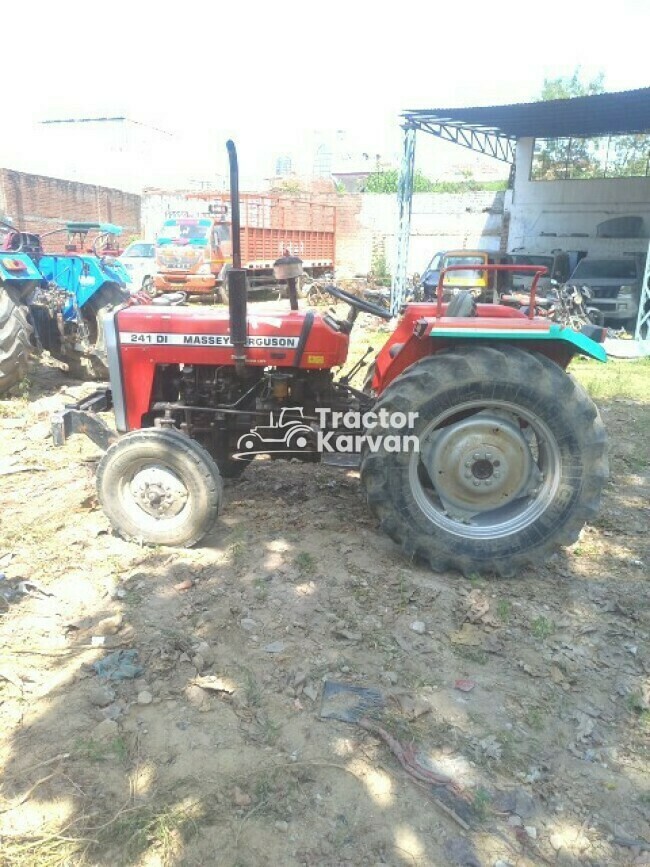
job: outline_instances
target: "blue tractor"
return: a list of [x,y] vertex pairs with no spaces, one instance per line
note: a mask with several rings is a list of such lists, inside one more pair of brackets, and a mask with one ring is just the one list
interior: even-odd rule
[[[0,220],[0,394],[7,391],[24,377],[31,348],[47,350],[53,357],[65,363],[72,376],[106,379],[108,375],[105,358],[103,317],[116,306],[128,299],[130,278],[117,257],[114,243],[122,229],[111,224],[71,222],[54,232],[67,232],[65,252],[50,253],[43,250],[42,239],[53,232],[37,235],[17,230],[10,224]],[[89,232],[97,233],[91,252],[84,251]]]

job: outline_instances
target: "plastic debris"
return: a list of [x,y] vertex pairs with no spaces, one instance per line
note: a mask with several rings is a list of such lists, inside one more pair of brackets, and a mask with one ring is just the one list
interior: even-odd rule
[[143,674],[144,669],[137,662],[137,650],[120,650],[112,653],[94,663],[93,667],[100,678],[117,681],[135,678]]

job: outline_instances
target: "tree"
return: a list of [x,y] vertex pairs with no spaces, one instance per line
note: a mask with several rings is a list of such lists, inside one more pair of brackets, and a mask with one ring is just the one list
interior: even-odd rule
[[601,70],[591,81],[582,81],[580,67],[578,66],[571,76],[562,76],[555,78],[545,78],[539,100],[544,101],[572,98],[603,93],[604,89],[604,74]]
[[[607,151],[607,143],[598,139],[567,138],[540,140],[534,156],[533,175],[536,180],[550,180],[568,178],[588,178],[604,176]],[[545,78],[539,100],[544,101],[573,98],[604,93],[604,72],[599,72],[592,80],[582,80],[580,67],[576,67],[572,75],[553,78]]]

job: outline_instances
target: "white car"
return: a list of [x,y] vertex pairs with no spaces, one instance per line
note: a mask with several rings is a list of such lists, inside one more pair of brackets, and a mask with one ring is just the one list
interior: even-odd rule
[[131,283],[128,287],[132,293],[144,290],[150,294],[154,292],[153,282],[156,271],[155,260],[155,243],[139,240],[129,245],[119,258],[131,279]]

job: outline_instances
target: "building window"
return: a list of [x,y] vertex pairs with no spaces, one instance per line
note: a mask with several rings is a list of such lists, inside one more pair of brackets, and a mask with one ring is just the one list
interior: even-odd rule
[[628,177],[650,177],[650,132],[641,134],[617,135],[589,138],[571,138],[535,139],[532,162],[531,177],[533,181]]

